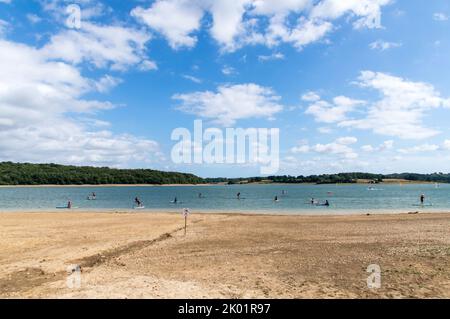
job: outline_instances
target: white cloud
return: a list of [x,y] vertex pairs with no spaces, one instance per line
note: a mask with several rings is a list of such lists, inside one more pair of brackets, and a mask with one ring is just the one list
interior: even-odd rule
[[369,106],[366,117],[362,119],[340,121],[339,126],[363,129],[369,129],[378,134],[392,136],[396,136],[405,139],[424,139],[438,134],[437,130],[430,128],[424,126],[422,122],[425,115],[430,110],[442,107],[450,107],[450,99],[443,99],[434,87],[429,84],[421,82],[413,82],[408,80],[383,73],[378,73],[369,71],[365,71],[360,74],[358,85],[364,88],[376,89],[382,96],[381,100],[376,101]]
[[433,19],[436,21],[447,21],[449,18],[446,14],[438,12],[439,13],[434,13],[433,15]]
[[399,149],[398,152],[404,154],[418,153],[427,152],[432,152],[436,151],[440,149],[439,145],[431,144],[421,144],[423,145],[419,145],[409,148],[407,148]]
[[301,97],[303,101],[311,102],[315,102],[320,100],[321,98],[317,93],[313,92],[307,92]]
[[198,84],[202,83],[202,80],[196,77],[189,75],[182,75],[182,77],[193,82]]
[[260,62],[264,62],[274,60],[282,60],[286,57],[281,53],[277,52],[270,55],[260,55],[259,54],[258,59]]
[[196,44],[197,38],[191,34],[200,29],[200,21],[204,13],[202,8],[195,1],[177,0],[171,0],[167,1],[157,0],[152,4],[150,8],[146,9],[139,7],[132,10],[131,15],[138,19],[156,31],[164,35],[169,42],[170,46],[175,49],[179,48],[183,46],[192,47]]
[[297,147],[291,148],[291,153],[295,154],[313,152],[321,154],[336,155],[346,159],[354,159],[358,157],[358,154],[349,146],[358,142],[357,138],[353,137],[343,137],[335,140],[335,141],[328,144],[316,144],[311,146],[307,144],[303,144]]
[[[319,96],[309,95],[302,97],[305,101],[305,97],[315,102],[310,105],[305,112],[306,114],[314,116],[314,117],[317,122],[328,123],[335,123],[343,121],[347,119],[347,114],[355,110],[356,107],[364,104],[366,102],[359,100],[354,100],[344,96],[339,96],[334,98],[332,104],[326,101],[322,100],[321,101]],[[313,99],[319,98],[319,100],[314,101]]]
[[56,35],[52,36],[49,42],[41,49],[42,53],[49,59],[58,59],[75,64],[79,64],[83,62],[88,62],[99,68],[105,68],[109,67],[114,70],[124,70],[129,67],[137,65],[141,63],[148,63],[146,59],[145,44],[150,40],[150,36],[147,32],[119,26],[98,25],[88,22],[84,22],[82,28],[78,30],[71,29],[67,29]]
[[357,143],[357,141],[358,141],[356,137],[341,137],[343,138],[338,138],[336,141],[337,144],[345,145],[349,145]]
[[311,149],[309,145],[302,145],[298,146],[291,148],[291,152],[295,154],[302,153],[306,153],[310,152]]
[[383,151],[392,149],[394,145],[394,141],[393,140],[389,140],[382,143],[382,144],[376,147],[375,147],[371,145],[365,145],[361,147],[362,150],[366,152],[381,152]]
[[149,60],[144,60],[138,65],[138,69],[141,71],[148,71],[157,70],[158,68],[157,64],[153,61]]
[[252,118],[264,118],[271,119],[276,113],[280,112],[283,108],[278,102],[280,98],[269,88],[250,83],[251,84],[229,85],[223,85],[218,87],[217,92],[208,91],[174,95],[173,99],[182,102],[178,109],[184,112],[197,115],[203,118],[211,119],[223,126],[231,126],[238,120]]
[[67,19],[67,15],[66,8],[70,5],[76,4],[80,6],[81,12],[81,18],[83,22],[102,16],[106,13],[113,10],[109,7],[108,7],[103,3],[99,0],[79,0],[75,1],[71,0],[39,0],[39,2],[42,6],[43,10],[47,11],[57,20],[61,22]]
[[377,50],[384,51],[388,50],[392,48],[397,48],[402,46],[402,43],[393,42],[389,42],[381,40],[377,40],[377,41],[370,43],[369,46],[372,50]]
[[4,40],[0,40],[0,89],[0,160],[103,165],[126,165],[134,161],[145,162],[160,155],[157,142],[122,134],[114,134],[108,131],[92,130],[85,120],[77,120],[77,117],[91,117],[100,111],[114,107],[112,103],[82,98],[87,93],[106,91],[121,81],[108,75],[96,80],[83,77],[76,66],[63,62],[50,59],[47,53],[33,47]]
[[313,18],[328,19],[337,19],[347,14],[350,14],[356,17],[357,19],[353,24],[355,28],[381,28],[381,8],[391,2],[391,0],[350,0],[346,1],[338,0],[323,0],[313,8],[311,15]]
[[443,149],[446,150],[450,150],[450,140],[445,140],[442,146]]
[[333,132],[333,129],[329,127],[321,127],[317,128],[318,131],[323,134],[329,134]]
[[[263,44],[270,47],[284,43],[289,43],[300,49],[307,45],[321,40],[335,28],[334,21],[344,16],[352,20],[355,28],[381,28],[381,8],[388,4],[391,0],[324,0],[320,2],[315,2],[311,0],[237,0],[233,1],[225,0],[156,0],[149,8],[137,7],[132,11],[132,15],[152,29],[162,34],[173,48],[196,46],[197,38],[194,34],[204,27],[208,27],[211,35],[223,51],[234,51],[245,45],[252,44]],[[212,24],[206,23],[201,19],[209,13],[212,17]]]
[[229,76],[237,73],[236,69],[232,67],[228,66],[224,66],[221,71],[222,71],[223,74]]
[[34,24],[38,23],[42,21],[42,18],[35,14],[31,14],[31,13],[26,15],[27,19],[33,24]]

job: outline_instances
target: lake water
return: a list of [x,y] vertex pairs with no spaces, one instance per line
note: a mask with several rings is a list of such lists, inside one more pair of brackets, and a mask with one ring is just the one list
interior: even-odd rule
[[[0,188],[0,211],[12,211],[53,210],[58,206],[66,205],[68,199],[72,200],[74,207],[80,210],[103,210],[132,209],[135,196],[142,200],[146,209],[151,210],[178,211],[185,207],[189,208],[194,211],[253,211],[275,213],[309,213],[313,212],[329,214],[374,211],[421,211],[450,210],[450,185],[446,184],[437,185],[433,184],[377,185],[373,186],[376,190],[369,190],[369,185],[354,184],[350,185],[247,185],[191,186],[137,187],[44,187],[34,188],[22,187]],[[317,207],[309,203],[312,197],[321,201],[329,200],[331,207]],[[422,193],[426,195],[426,206],[419,207],[419,197]],[[88,195],[93,192],[97,193],[97,199],[93,201],[87,200]],[[176,196],[179,202],[177,205],[171,203]],[[237,192],[241,192],[241,200],[236,199]],[[279,198],[278,202],[273,201],[275,196]],[[203,198],[198,198],[200,192]]]

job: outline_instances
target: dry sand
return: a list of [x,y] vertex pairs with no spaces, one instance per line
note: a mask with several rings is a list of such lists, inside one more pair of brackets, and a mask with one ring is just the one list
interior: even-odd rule
[[[0,297],[5,298],[276,298],[398,298],[413,297],[439,298],[450,297],[450,214],[331,216],[280,216],[224,214],[193,214],[189,219],[187,236],[183,232],[184,220],[180,214],[156,213],[75,213],[0,213]],[[371,263],[380,265],[382,272],[381,289],[367,289],[367,268]],[[81,265],[81,287],[72,289],[67,286],[67,267],[72,264]]]

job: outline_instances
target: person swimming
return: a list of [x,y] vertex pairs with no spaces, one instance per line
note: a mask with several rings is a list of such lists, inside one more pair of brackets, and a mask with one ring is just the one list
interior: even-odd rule
[[314,205],[316,201],[315,201],[314,197],[313,199],[312,197],[310,201],[311,205]]
[[198,198],[202,198],[202,193],[199,193],[198,196]]
[[277,202],[279,201],[278,196],[275,196],[274,201]]

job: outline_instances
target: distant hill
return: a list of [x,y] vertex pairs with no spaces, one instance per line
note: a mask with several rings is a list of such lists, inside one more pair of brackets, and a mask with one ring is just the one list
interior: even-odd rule
[[204,183],[203,179],[194,175],[174,172],[165,172],[147,169],[115,169],[104,167],[85,167],[69,166],[53,164],[37,164],[2,162],[0,165],[0,185],[77,185],[90,184],[94,185],[107,184],[193,184]]

